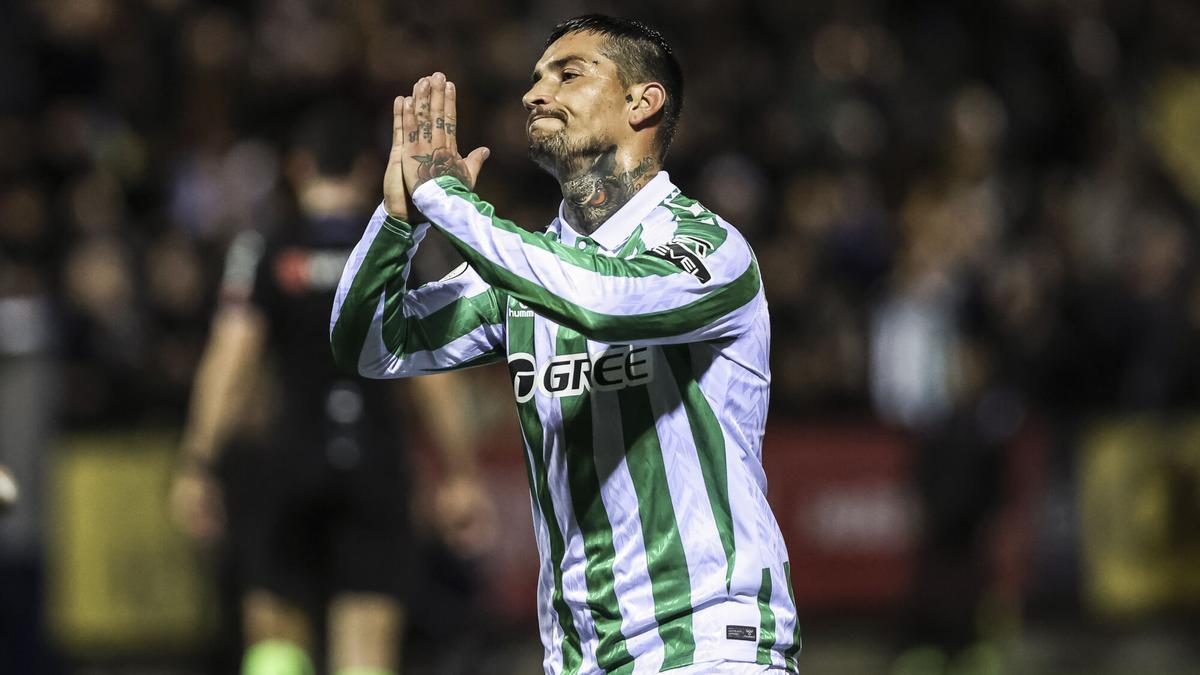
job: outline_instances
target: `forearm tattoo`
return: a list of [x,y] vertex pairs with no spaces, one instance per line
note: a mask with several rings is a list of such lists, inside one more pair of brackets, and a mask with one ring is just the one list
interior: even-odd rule
[[567,209],[572,217],[572,224],[589,234],[594,231],[608,218],[619,209],[650,180],[654,174],[651,170],[658,164],[652,157],[646,156],[633,168],[623,171],[616,166],[616,147],[613,146],[599,155],[588,170],[561,183]]

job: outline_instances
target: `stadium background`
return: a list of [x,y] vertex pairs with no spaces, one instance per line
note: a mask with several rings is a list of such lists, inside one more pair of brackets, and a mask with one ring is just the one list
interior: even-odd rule
[[[743,229],[758,252],[773,313],[773,403],[765,452],[773,502],[789,543],[804,628],[806,673],[883,673],[910,646],[937,642],[936,617],[958,617],[985,649],[958,672],[1183,674],[1200,670],[1195,627],[1200,604],[1200,209],[1200,6],[1188,0],[1006,0],[990,3],[848,0],[721,2],[373,1],[27,0],[0,4],[0,461],[26,476],[21,506],[0,525],[0,673],[38,652],[45,673],[220,673],[237,639],[223,626],[218,553],[194,550],[166,523],[164,482],[214,302],[224,250],[235,233],[270,220],[289,196],[282,181],[289,127],[310,104],[336,97],[374,120],[374,155],[385,157],[390,99],[421,75],[440,68],[459,84],[463,136],[493,149],[478,190],[519,224],[543,225],[557,204],[556,186],[524,157],[520,97],[549,27],[564,17],[594,10],[643,18],[665,30],[689,77],[682,125],[666,166],[677,183]],[[447,583],[456,589],[414,608],[413,672],[535,673],[540,656],[533,624],[533,540],[505,373],[480,371],[473,398],[504,531],[496,546]]]

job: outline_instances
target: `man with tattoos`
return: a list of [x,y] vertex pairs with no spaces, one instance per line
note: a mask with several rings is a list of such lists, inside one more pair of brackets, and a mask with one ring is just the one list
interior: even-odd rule
[[[542,233],[531,233],[500,217],[472,190],[489,150],[458,154],[457,90],[440,72],[419,80],[410,96],[395,99],[392,151],[384,181],[384,198],[344,270],[331,317],[331,342],[336,361],[368,377],[405,377],[501,361],[509,364],[524,443],[540,562],[539,617],[547,673],[742,673],[795,672],[800,639],[786,547],[769,507],[760,455],[769,391],[769,320],[757,264],[749,246],[733,226],[678,190],[661,166],[683,107],[681,68],[660,34],[634,21],[591,15],[565,21],[553,30],[524,97],[530,156],[560,182],[563,198],[558,217]],[[468,262],[441,281],[407,290],[407,272],[416,248],[432,228],[448,238]],[[410,200],[428,222],[410,225]]]

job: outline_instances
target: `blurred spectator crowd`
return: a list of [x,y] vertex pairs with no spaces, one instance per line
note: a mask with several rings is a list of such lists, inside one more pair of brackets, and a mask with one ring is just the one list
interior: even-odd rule
[[964,401],[976,402],[1000,431],[1031,405],[1049,413],[1188,406],[1200,402],[1200,268],[1196,263],[1200,168],[1200,6],[1185,0],[1008,0],[992,3],[853,0],[722,2],[500,2],[468,0],[420,5],[380,1],[266,0],[250,3],[185,0],[29,0],[0,7],[0,352],[56,354],[60,367],[60,419],[71,428],[178,420],[206,332],[224,250],[235,233],[288,217],[288,135],[303,110],[333,97],[356,108],[371,132],[362,150],[364,166],[380,174],[388,143],[390,100],[423,74],[439,68],[460,84],[464,137],[494,150],[478,190],[506,216],[530,228],[551,218],[558,201],[554,183],[525,159],[520,98],[547,31],[560,18],[589,9],[637,16],[662,28],[677,49],[688,77],[683,125],[666,164],[678,184],[745,231],[759,254],[774,320],[774,414],[806,416],[874,410],[882,419],[915,429],[944,419]]

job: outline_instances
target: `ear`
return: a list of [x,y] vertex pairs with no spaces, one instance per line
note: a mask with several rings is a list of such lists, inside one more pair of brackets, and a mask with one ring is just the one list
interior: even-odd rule
[[630,94],[630,103],[629,124],[636,129],[640,129],[654,122],[666,103],[666,93],[664,87],[658,82],[650,82],[634,87]]

